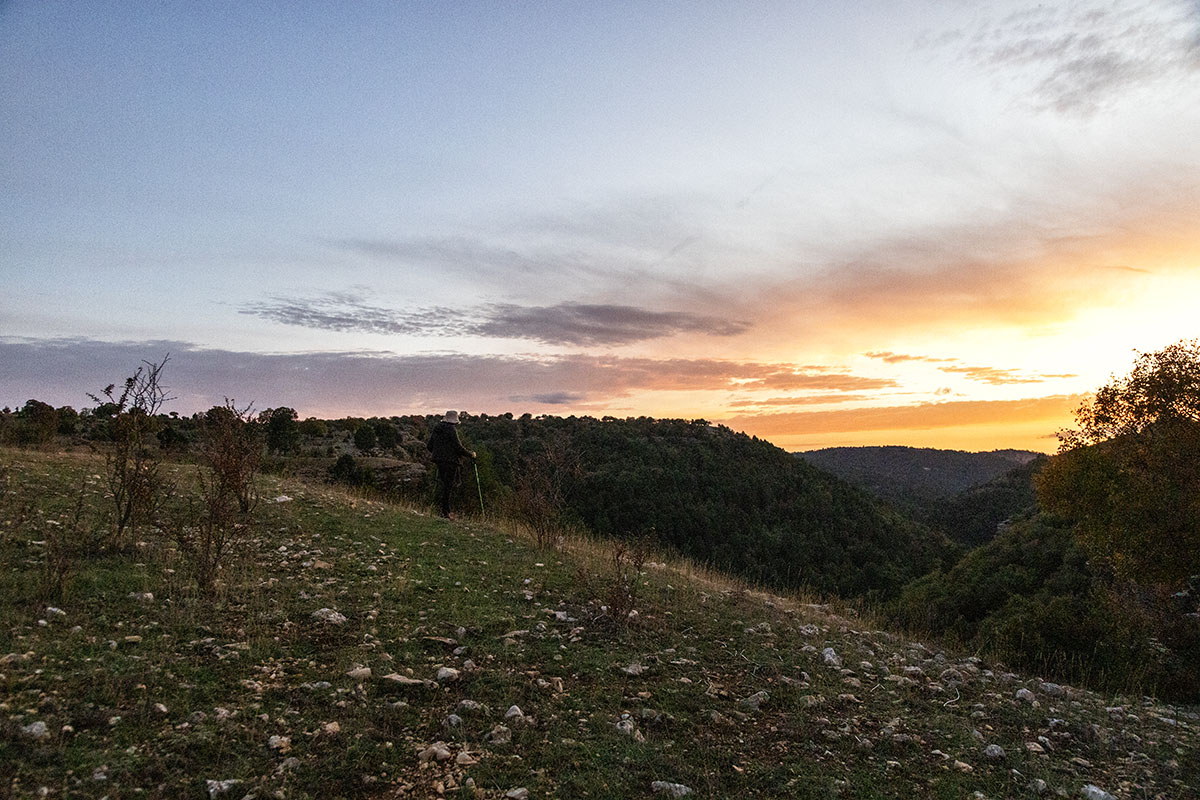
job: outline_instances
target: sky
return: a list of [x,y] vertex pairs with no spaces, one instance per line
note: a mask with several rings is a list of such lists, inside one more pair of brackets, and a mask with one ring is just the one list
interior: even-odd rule
[[0,404],[18,408],[30,398],[84,409],[89,395],[166,356],[170,409],[187,415],[231,399],[325,418],[444,412],[704,418],[796,450],[843,445],[903,445],[983,451],[1011,447],[1051,452],[1082,398],[1147,353],[1200,332],[1200,0],[1035,3],[964,0],[820,2],[184,2],[0,0]]

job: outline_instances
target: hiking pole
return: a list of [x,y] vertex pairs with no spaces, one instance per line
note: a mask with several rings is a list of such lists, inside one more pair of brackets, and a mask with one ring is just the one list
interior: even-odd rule
[[473,462],[473,463],[479,496],[481,511],[481,516],[485,514],[482,491],[479,476],[477,462]]

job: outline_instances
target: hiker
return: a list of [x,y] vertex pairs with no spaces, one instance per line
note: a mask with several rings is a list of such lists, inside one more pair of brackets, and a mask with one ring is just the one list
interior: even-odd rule
[[438,493],[441,516],[453,519],[450,509],[450,497],[459,475],[462,457],[467,456],[474,460],[476,453],[466,448],[460,441],[457,430],[459,415],[457,411],[447,411],[443,419],[434,427],[427,445],[438,470]]

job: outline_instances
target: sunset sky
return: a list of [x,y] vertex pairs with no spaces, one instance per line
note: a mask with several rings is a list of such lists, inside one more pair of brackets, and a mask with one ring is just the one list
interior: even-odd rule
[[294,406],[302,417],[443,412],[707,418],[796,450],[835,445],[898,444],[977,450],[1012,447],[1049,451],[1084,394],[1129,369],[1136,354],[1200,335],[1200,0],[1105,2],[482,2],[113,2],[0,1],[0,402],[15,408],[32,398],[84,408],[91,393],[170,352],[165,378],[180,414],[232,399],[259,407]]

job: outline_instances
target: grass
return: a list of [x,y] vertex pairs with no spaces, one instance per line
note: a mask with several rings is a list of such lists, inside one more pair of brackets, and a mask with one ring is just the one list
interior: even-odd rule
[[[478,521],[450,522],[322,486],[267,478],[255,526],[209,598],[198,596],[184,560],[154,531],[139,531],[129,552],[94,557],[79,544],[105,519],[98,461],[90,457],[0,450],[0,797],[495,797],[522,786],[534,797],[649,798],[654,780],[685,784],[699,797],[906,798],[1023,797],[1034,779],[1075,796],[1086,782],[1123,797],[1193,797],[1200,791],[1197,719],[1189,710],[1071,690],[1066,699],[1048,696],[1033,679],[953,653],[939,653],[806,597],[773,597],[689,564],[653,557],[637,580],[633,618],[609,614],[619,584],[611,546],[574,537],[547,551],[514,528]],[[44,569],[57,545],[66,555],[60,583]],[[419,754],[439,741],[453,757],[422,761]],[[993,762],[982,755],[990,742],[1003,746],[1006,758]],[[345,615],[340,625],[313,617],[322,608]],[[1021,686],[1035,690],[1037,706],[1014,698]],[[1025,748],[1041,736],[1053,747],[1041,755]],[[825,647],[842,657],[842,669],[825,664]],[[769,694],[756,711],[744,701],[762,690]],[[457,679],[437,679],[441,666],[460,670]],[[402,685],[385,677],[393,674],[428,683]],[[623,718],[632,722],[632,736],[617,729]],[[515,704],[524,717],[504,717]]]

